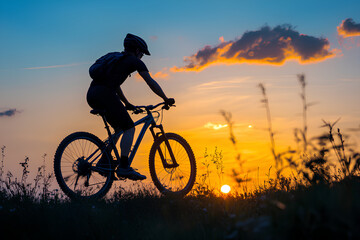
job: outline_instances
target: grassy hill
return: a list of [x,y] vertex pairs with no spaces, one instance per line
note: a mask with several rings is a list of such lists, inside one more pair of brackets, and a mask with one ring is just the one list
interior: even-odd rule
[[104,200],[87,202],[72,202],[56,194],[44,196],[19,191],[11,194],[2,188],[0,194],[0,229],[3,236],[9,236],[13,239],[120,239],[313,239],[317,238],[326,239],[358,239],[360,235],[360,230],[357,226],[360,222],[360,179],[356,177],[348,177],[339,182],[334,182],[330,184],[297,185],[288,190],[281,190],[281,186],[277,187],[272,186],[250,193],[225,196],[217,196],[212,193],[193,195],[188,196],[182,199],[163,197],[145,189],[141,189],[136,192],[125,192],[121,189],[108,199]]

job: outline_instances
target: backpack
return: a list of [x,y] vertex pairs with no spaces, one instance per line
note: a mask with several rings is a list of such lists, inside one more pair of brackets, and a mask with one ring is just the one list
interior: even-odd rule
[[107,78],[109,74],[109,70],[111,70],[114,64],[115,63],[122,58],[122,57],[126,55],[122,52],[112,52],[103,56],[96,60],[96,61],[89,69],[89,74],[92,79],[98,81],[100,81]]

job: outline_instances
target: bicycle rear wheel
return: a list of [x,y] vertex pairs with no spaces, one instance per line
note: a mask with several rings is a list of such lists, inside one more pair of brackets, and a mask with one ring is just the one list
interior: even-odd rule
[[[149,158],[149,167],[152,180],[159,191],[163,194],[167,195],[184,196],[192,189],[196,178],[196,161],[192,149],[185,139],[178,135],[173,133],[167,133],[155,140],[150,151]],[[167,139],[171,148],[178,165],[174,166],[171,158],[170,153],[165,141]],[[161,154],[163,155],[168,166],[164,166],[161,158]]]
[[[113,181],[112,177],[111,164],[110,160],[111,156],[105,149],[105,145],[99,138],[92,134],[85,132],[77,132],[69,135],[61,142],[56,151],[54,159],[54,170],[57,182],[64,193],[71,199],[96,199],[105,196],[111,187]],[[102,159],[103,163],[100,168],[98,162],[100,160],[102,156],[106,157]]]

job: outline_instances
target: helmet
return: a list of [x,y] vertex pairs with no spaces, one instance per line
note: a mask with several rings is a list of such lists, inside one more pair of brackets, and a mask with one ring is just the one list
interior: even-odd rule
[[150,55],[150,53],[148,50],[148,48],[146,42],[141,38],[135,35],[128,33],[125,38],[124,41],[124,47],[130,49],[136,49],[136,48],[140,49],[140,51],[147,55]]

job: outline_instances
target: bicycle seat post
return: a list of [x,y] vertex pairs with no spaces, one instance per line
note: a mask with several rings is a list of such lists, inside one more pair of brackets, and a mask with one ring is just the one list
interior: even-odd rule
[[[117,151],[115,143],[112,137],[112,135],[108,124],[106,120],[105,115],[101,115],[105,125],[105,127],[108,133],[109,137],[109,141],[114,151],[116,157],[118,161],[120,161],[120,157],[118,151]],[[111,152],[110,150],[110,154],[111,156]]]
[[111,132],[108,124],[106,120],[106,117],[103,115],[101,115],[102,118],[105,125],[105,129],[106,129],[109,137],[110,139],[111,133]]
[[[89,112],[95,115],[100,115],[102,118],[109,137],[108,139],[109,143],[114,151],[117,159],[119,162],[120,157],[118,151],[117,151],[115,143],[112,137],[111,130],[110,132],[109,124],[107,122],[105,115],[105,111],[101,109],[94,109]],[[110,150],[110,155],[111,153],[111,151],[108,147],[108,150]]]

